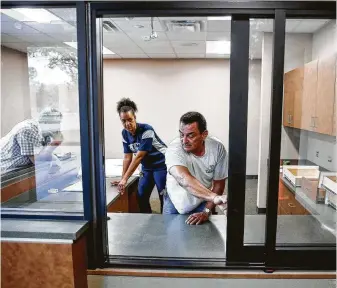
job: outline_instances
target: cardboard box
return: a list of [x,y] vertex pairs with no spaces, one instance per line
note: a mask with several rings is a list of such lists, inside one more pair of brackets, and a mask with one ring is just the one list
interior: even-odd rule
[[325,189],[320,188],[319,185],[319,180],[317,179],[312,179],[304,177],[303,177],[301,182],[302,184],[302,189],[303,193],[307,195],[311,200],[317,203],[324,203],[325,199],[325,195],[326,193]]

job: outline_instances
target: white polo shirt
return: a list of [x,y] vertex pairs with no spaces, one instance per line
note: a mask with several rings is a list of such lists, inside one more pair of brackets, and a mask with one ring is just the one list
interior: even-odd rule
[[168,169],[167,182],[167,191],[172,202],[179,213],[184,214],[188,213],[205,201],[193,195],[183,188],[179,184],[171,174],[170,176],[170,169],[174,166],[183,166],[187,167],[190,173],[207,188],[211,189],[214,180],[221,180],[228,177],[228,159],[226,150],[223,144],[217,138],[208,136],[205,140],[205,153],[203,156],[199,157],[185,151],[182,146],[179,138],[175,139],[169,146],[165,154],[167,169]]

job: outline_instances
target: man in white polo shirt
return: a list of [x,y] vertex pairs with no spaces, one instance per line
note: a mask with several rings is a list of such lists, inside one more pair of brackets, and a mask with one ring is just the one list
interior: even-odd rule
[[226,210],[227,197],[224,192],[226,178],[228,177],[228,161],[227,153],[224,146],[218,139],[208,136],[207,125],[205,118],[199,112],[189,112],[180,117],[180,139],[175,139],[169,146],[165,154],[168,172],[167,179],[167,190],[164,196],[164,201],[163,214],[188,214],[190,215],[186,221],[187,224],[194,225],[201,224],[209,219],[212,209],[218,204],[221,210]]

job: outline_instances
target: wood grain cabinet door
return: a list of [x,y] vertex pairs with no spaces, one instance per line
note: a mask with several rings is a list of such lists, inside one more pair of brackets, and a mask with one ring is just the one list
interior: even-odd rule
[[333,130],[334,105],[335,99],[335,84],[336,78],[335,74],[336,66],[336,54],[328,57],[318,59],[318,75],[317,86],[316,105],[316,109],[314,125],[314,131],[320,133],[331,135]]
[[314,131],[314,118],[316,114],[316,108],[315,110],[316,102],[317,85],[318,69],[318,59],[309,63],[305,64],[304,68],[303,89],[303,95],[301,108],[301,128],[305,130]]
[[337,121],[336,117],[337,103],[337,96],[336,98],[337,92],[337,58],[336,56],[335,69],[335,83],[334,100],[334,108],[333,123],[333,127],[332,134],[330,135],[336,136],[337,128],[336,121]]
[[292,126],[292,127],[296,128],[301,129],[302,121],[302,112],[303,88],[304,68],[302,67],[294,70],[294,81],[293,79],[294,85],[294,95],[293,114],[291,118],[290,118]]
[[283,125],[289,127],[293,127],[291,120],[292,115],[293,117],[294,111],[294,82],[293,80],[294,76],[294,70],[285,73],[284,78],[284,88],[283,109]]

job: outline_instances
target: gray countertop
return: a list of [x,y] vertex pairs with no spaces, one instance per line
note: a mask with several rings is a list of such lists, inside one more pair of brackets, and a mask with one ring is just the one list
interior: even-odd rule
[[[60,212],[79,213],[83,213],[83,191],[61,191],[54,194],[49,194],[45,197],[37,201],[33,201],[29,198],[35,198],[33,197],[26,197],[23,195],[5,203],[5,208],[9,211],[19,211],[23,210],[32,212],[36,211],[37,212],[41,211],[48,212]],[[118,199],[120,195],[118,191],[117,186],[111,186],[110,183],[112,181],[119,178],[113,177],[115,178],[106,178],[106,201],[107,205],[110,205]],[[127,183],[127,187],[131,185],[139,177],[131,176]],[[26,193],[26,194],[33,193],[32,191]]]
[[337,218],[336,217],[336,210],[329,206],[322,203],[317,203],[310,199],[303,191],[301,187],[294,187],[286,178],[280,177],[281,180],[290,191],[294,193],[296,200],[306,209],[321,223],[330,230],[336,235],[336,226],[337,228],[336,222]]
[[[226,254],[226,241],[227,217],[223,215],[213,215],[208,223],[197,226],[192,226],[185,224],[186,215],[165,215],[143,214],[127,214],[108,213],[109,219],[108,223],[109,255],[114,256],[120,255],[127,256],[139,256],[197,258],[225,258]],[[284,215],[278,217],[278,224],[277,243],[287,246],[299,245],[330,244],[335,244],[336,240],[335,236],[321,226],[319,222],[313,217],[309,215],[303,216],[290,216]],[[247,215],[245,218],[245,223],[244,244],[264,244],[265,226],[265,215]]]
[[52,240],[56,239],[67,240],[71,240],[75,241],[85,232],[88,227],[88,221],[63,221],[35,220],[10,219],[1,219],[1,239],[6,241],[6,238],[15,238],[19,240],[22,238],[27,238],[41,240],[41,239]]

